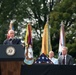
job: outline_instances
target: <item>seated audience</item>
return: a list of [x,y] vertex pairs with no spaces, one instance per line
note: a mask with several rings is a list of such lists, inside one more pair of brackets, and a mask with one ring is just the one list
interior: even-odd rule
[[58,59],[54,58],[54,53],[55,52],[51,51],[49,53],[49,58],[52,62],[54,64],[58,64]]
[[73,65],[74,62],[72,56],[68,54],[67,55],[68,49],[67,47],[62,47],[62,55],[59,56],[58,61],[59,65]]

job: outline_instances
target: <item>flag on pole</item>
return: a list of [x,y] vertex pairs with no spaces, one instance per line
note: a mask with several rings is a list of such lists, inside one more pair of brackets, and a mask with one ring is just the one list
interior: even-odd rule
[[64,47],[65,45],[65,38],[64,25],[62,21],[61,24],[60,33],[59,46],[59,55],[61,55],[63,45]]
[[50,39],[50,33],[48,24],[46,22],[44,29],[42,39],[42,52],[40,53],[45,53],[43,54],[48,55],[49,51],[53,50],[52,49],[51,43],[49,42],[51,42]]
[[25,38],[25,45],[32,45],[32,33],[31,35],[32,31],[32,28],[30,24],[30,22],[27,26],[27,28]]
[[14,30],[13,24],[15,21],[16,20],[11,20],[10,23],[7,35],[7,39],[11,38],[10,37],[9,32],[9,30]]
[[30,24],[30,22],[27,26],[25,38],[24,42],[25,40],[25,55],[24,64],[25,62],[28,66],[29,65],[33,64],[34,61],[33,56],[32,44],[33,46],[32,41],[32,28]]
[[9,26],[9,30],[10,29],[14,30],[13,23],[13,21],[11,21]]

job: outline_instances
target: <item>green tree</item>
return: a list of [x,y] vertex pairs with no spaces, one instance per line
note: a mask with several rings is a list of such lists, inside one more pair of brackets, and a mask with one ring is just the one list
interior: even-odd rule
[[[14,24],[15,31],[19,32],[17,34],[17,36],[20,36],[21,29],[26,27],[24,26],[23,22],[24,23],[26,24],[26,20],[25,22],[24,19],[28,19],[32,21],[34,21],[35,18],[36,22],[34,25],[34,22],[32,26],[34,30],[37,35],[36,34],[35,40],[37,36],[38,41],[39,40],[42,40],[41,39],[42,30],[46,22],[47,18],[46,17],[48,13],[47,2],[47,0],[0,0],[0,19],[1,17],[0,24],[1,29],[0,34],[1,34],[0,41],[1,45],[3,41],[6,37],[7,31],[9,27],[9,23],[11,21],[9,20],[16,19],[16,22]],[[41,48],[40,47],[42,46],[38,45],[40,46],[38,52]],[[40,41],[39,45],[41,42],[42,41]],[[23,34],[22,36],[24,37]],[[38,31],[39,29],[39,33]]]
[[[9,23],[11,19],[15,19],[17,12],[17,7],[19,3],[19,1],[22,1],[20,0],[0,0],[0,19],[1,17],[0,22],[0,30],[1,28],[0,33],[1,37],[0,38],[0,44],[2,44],[4,39],[6,38],[7,31],[9,27]],[[17,25],[14,26],[17,27]]]
[[[71,1],[73,0],[62,0],[58,3],[57,4],[54,8],[52,12],[51,11],[50,16],[51,30],[52,40],[53,48],[56,52],[56,49],[58,51],[59,37],[60,31],[59,33],[60,28],[60,24],[62,20],[63,21],[65,26],[65,32],[66,36],[65,34],[66,38],[66,45],[68,48],[69,52],[72,56],[76,57],[75,55],[76,51],[75,49],[76,41],[76,9],[75,11],[76,7],[76,0]],[[57,43],[54,42],[57,41]]]

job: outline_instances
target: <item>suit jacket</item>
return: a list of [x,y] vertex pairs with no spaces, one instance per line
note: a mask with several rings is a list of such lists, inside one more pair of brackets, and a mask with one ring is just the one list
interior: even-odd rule
[[2,43],[5,44],[9,45],[16,44],[21,44],[21,40],[16,38],[17,39],[7,39]]
[[[67,54],[66,57],[66,65],[73,65],[74,62],[72,56]],[[58,60],[58,64],[61,65],[63,65],[63,56],[61,56],[63,55],[59,56]]]

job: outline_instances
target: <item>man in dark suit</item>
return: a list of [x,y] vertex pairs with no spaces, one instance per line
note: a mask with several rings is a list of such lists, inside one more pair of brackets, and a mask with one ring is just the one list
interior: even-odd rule
[[[17,74],[21,75],[19,74],[21,73],[17,72],[18,71],[20,71],[20,66],[21,68],[22,61],[12,61],[10,63],[8,62],[5,63],[1,62],[2,65],[0,65],[3,70],[2,75],[6,75],[7,73],[7,75],[12,71],[12,74],[14,72],[15,75],[19,75]],[[19,44],[20,45],[21,44],[22,46],[21,40],[14,37],[15,35],[15,34],[14,30],[11,29],[9,30],[7,35],[10,36],[5,40],[4,40],[3,44],[6,45],[15,45]],[[8,52],[11,51],[10,53],[13,53],[14,51],[15,50],[12,49],[8,50]],[[10,69],[6,67],[5,68],[5,64],[7,67],[9,64],[9,67],[12,67],[12,69]],[[17,70],[15,71],[14,70],[13,72],[13,67],[15,69]],[[6,71],[5,69],[7,69],[7,71],[9,71],[9,73],[7,72]],[[12,55],[10,59],[12,59],[13,60]],[[15,57],[15,59],[16,59],[20,57]],[[9,58],[10,55],[7,54]],[[11,66],[12,63],[13,66]],[[16,67],[17,64],[17,69]],[[16,50],[16,52],[17,52],[17,51]],[[14,56],[15,56],[15,55],[14,54]],[[21,60],[21,57],[20,58]],[[22,56],[22,58],[23,58],[23,57]],[[8,60],[8,59],[7,58],[7,60]]]
[[62,47],[62,55],[59,56],[58,61],[59,65],[73,65],[74,62],[72,56],[68,54],[67,55],[68,49],[67,47]]
[[14,30],[13,31],[12,29],[8,31],[8,35],[11,36],[5,40],[4,40],[3,44],[11,45],[14,44],[21,44],[21,40],[16,38],[14,38],[15,33]]

